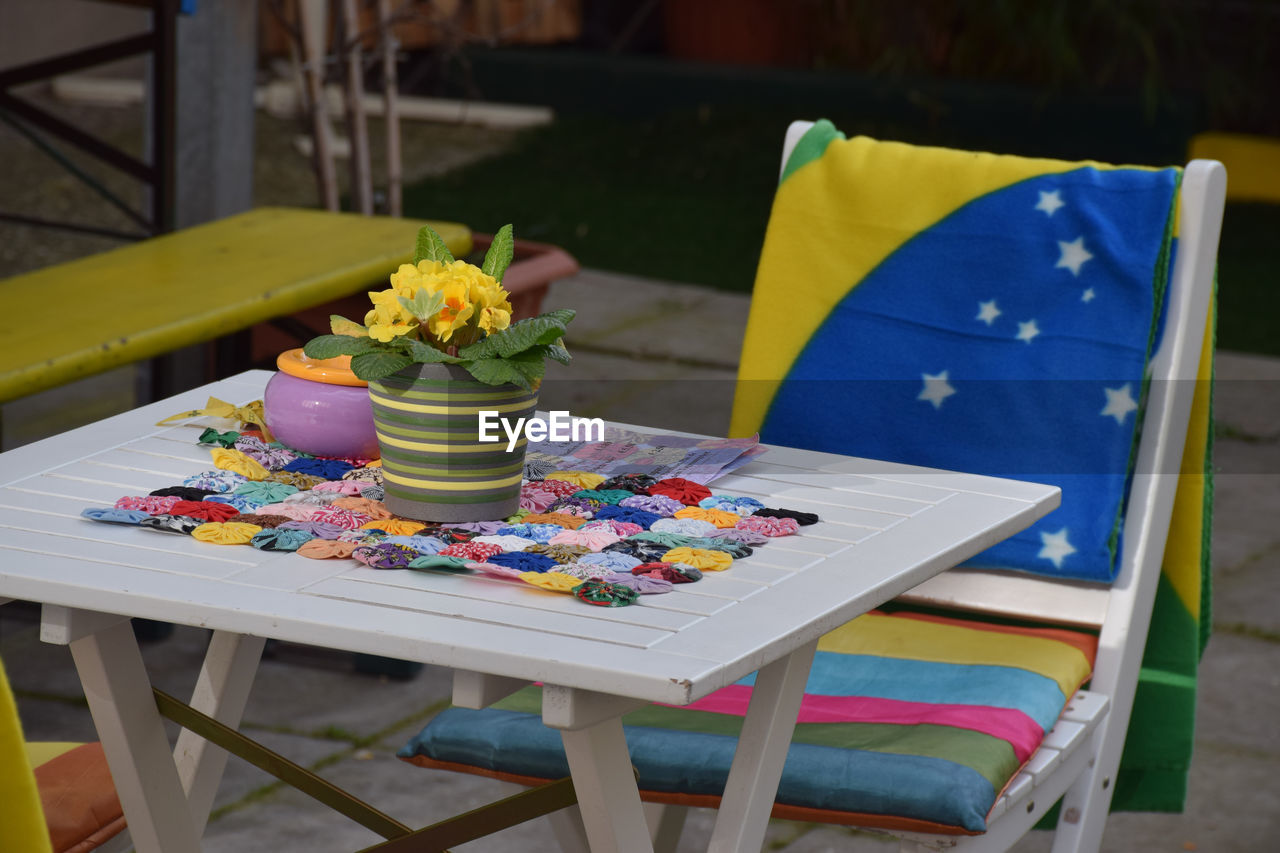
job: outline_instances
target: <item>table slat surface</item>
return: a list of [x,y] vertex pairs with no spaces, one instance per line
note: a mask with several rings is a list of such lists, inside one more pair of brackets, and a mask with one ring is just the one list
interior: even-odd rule
[[775,539],[729,569],[624,608],[590,607],[567,595],[482,576],[364,568],[349,560],[325,561],[237,546],[215,546],[184,537],[83,520],[78,513],[88,506],[108,506],[123,494],[144,494],[211,467],[208,449],[194,444],[199,430],[190,426],[155,427],[157,419],[198,405],[210,394],[238,403],[258,398],[269,374],[258,370],[0,456],[0,595],[336,647],[666,702],[685,703],[725,685],[1029,524],[1057,504],[1056,488],[780,448],[711,485],[716,492],[752,496],[768,504],[818,513],[822,520],[795,536]]

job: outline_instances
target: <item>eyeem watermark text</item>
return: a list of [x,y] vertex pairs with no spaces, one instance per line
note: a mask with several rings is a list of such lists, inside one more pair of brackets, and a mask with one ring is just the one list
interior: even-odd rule
[[568,411],[551,411],[548,418],[537,417],[509,419],[500,416],[497,411],[483,410],[478,413],[478,441],[483,442],[499,442],[503,437],[498,433],[499,427],[506,434],[508,441],[506,451],[511,452],[522,434],[531,442],[547,440],[556,441],[604,441],[604,421],[599,418],[583,418],[571,416]]

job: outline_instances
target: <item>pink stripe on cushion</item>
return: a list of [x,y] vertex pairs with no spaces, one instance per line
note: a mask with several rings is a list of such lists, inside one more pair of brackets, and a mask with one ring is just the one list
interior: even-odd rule
[[[1024,762],[1043,740],[1044,733],[1031,718],[1021,711],[996,707],[924,703],[869,697],[850,697],[804,694],[797,723],[870,723],[904,725],[928,724],[961,728],[984,733],[1009,743],[1014,750],[1018,763]],[[688,709],[739,716],[745,716],[752,692],[751,686],[730,685],[686,706],[674,706]]]

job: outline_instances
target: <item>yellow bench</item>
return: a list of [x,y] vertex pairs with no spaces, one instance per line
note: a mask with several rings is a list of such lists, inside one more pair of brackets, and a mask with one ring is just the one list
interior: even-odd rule
[[1192,137],[1189,157],[1218,160],[1226,166],[1228,173],[1227,199],[1238,201],[1280,202],[1280,139],[1233,133],[1207,132]]
[[431,223],[456,256],[470,252],[473,236],[464,225],[298,209],[262,208],[211,223],[0,281],[0,403],[118,367],[240,331],[278,316],[287,315],[375,286],[412,255],[418,228]]

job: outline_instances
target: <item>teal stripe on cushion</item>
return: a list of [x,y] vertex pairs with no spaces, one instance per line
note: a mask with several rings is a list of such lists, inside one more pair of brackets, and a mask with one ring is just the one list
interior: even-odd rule
[[[907,817],[953,825],[975,832],[985,830],[985,816],[995,799],[996,790],[973,769],[939,759],[800,744],[791,745],[778,792],[778,801],[796,806]],[[536,715],[490,708],[480,711],[451,708],[440,714],[398,753],[402,758],[417,755],[489,770],[549,779],[560,778],[569,773],[559,733],[544,726]],[[643,789],[655,791],[715,795],[722,794],[738,739],[733,737],[666,729],[625,726],[626,740]]]
[[[935,704],[988,706],[1014,709],[1026,714],[1046,732],[1056,722],[1066,699],[1055,681],[1039,674],[1017,668],[985,665],[950,664],[916,660],[818,651],[815,656],[805,693],[841,696],[865,696]],[[736,683],[751,686],[756,678],[753,674]]]

